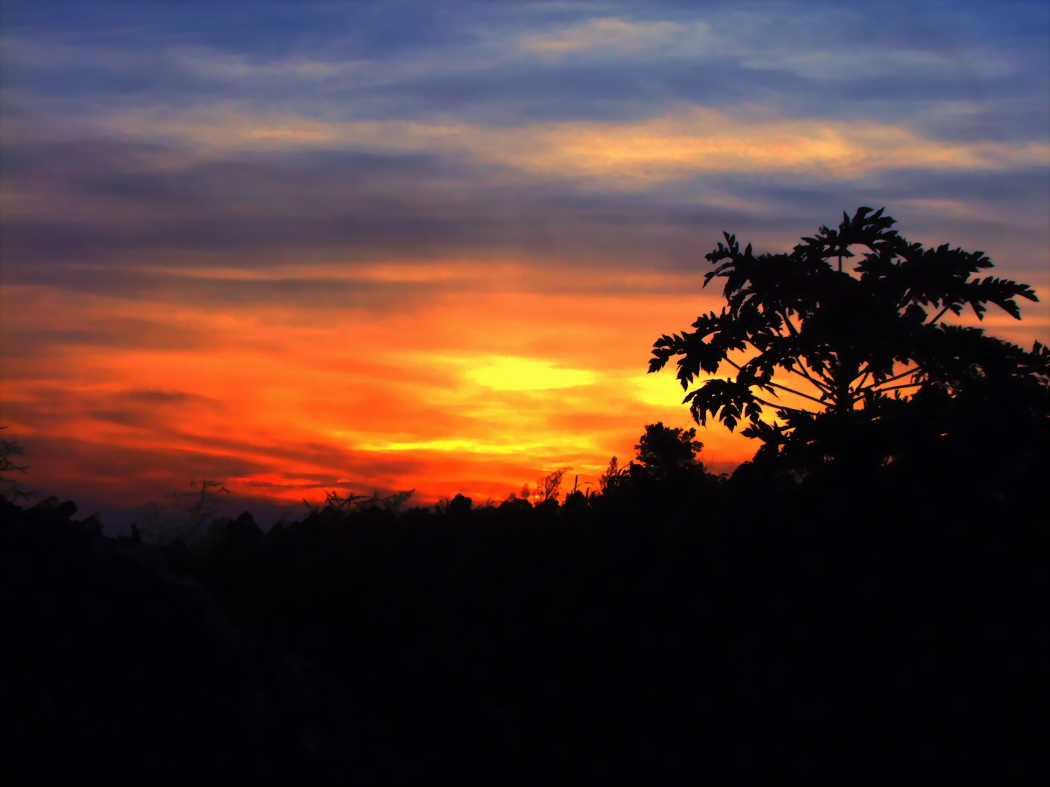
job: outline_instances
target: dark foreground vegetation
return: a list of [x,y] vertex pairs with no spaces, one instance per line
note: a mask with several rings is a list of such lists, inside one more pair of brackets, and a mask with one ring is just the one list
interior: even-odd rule
[[248,514],[231,521],[206,549],[192,552],[179,541],[162,548],[102,538],[94,521],[72,521],[74,505],[46,502],[25,510],[3,502],[5,768],[43,782],[238,783],[429,783],[441,776],[486,783],[535,783],[557,777],[623,784],[704,776],[729,784],[793,776],[857,784],[899,781],[945,784],[1033,783],[1047,772],[1048,589],[1046,508],[1015,503],[978,486],[939,495],[944,478],[814,478],[800,484],[744,468],[725,483],[704,475],[658,482],[645,475],[601,495],[533,506],[520,500],[482,509],[459,497],[442,511],[323,510],[263,534]]
[[[435,508],[402,510],[332,497],[331,505],[263,533],[248,513],[224,522],[193,547],[178,539],[163,546],[103,537],[95,519],[75,521],[75,505],[51,499],[29,508],[0,501],[4,649],[0,685],[5,723],[3,769],[23,781],[177,784],[308,783],[663,784],[667,783],[992,784],[1046,783],[1050,732],[1050,602],[1046,479],[1050,477],[1046,354],[948,329],[887,296],[907,325],[894,335],[888,309],[879,333],[846,335],[821,309],[777,296],[766,313],[740,304],[741,334],[774,366],[793,361],[814,380],[816,408],[784,411],[778,422],[764,426],[759,398],[778,388],[760,361],[738,367],[738,377],[692,398],[696,415],[746,419],[764,449],[728,478],[709,475],[697,459],[694,434],[650,424],[627,468],[609,468],[599,493],[477,507],[463,496]],[[683,354],[682,379],[714,362],[709,321],[692,334],[661,339],[656,365]],[[1024,285],[996,282],[926,300],[939,311],[966,295],[1008,305]],[[850,286],[797,251],[777,269],[808,266],[831,287]],[[906,399],[888,393],[904,357],[916,364]],[[800,330],[777,332],[777,308]],[[734,249],[743,267],[770,263]],[[735,331],[731,310],[718,330]]]

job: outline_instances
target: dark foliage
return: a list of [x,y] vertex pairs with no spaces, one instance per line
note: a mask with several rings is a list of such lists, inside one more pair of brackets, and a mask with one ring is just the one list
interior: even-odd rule
[[[705,279],[725,278],[726,308],[697,318],[694,331],[662,337],[655,343],[649,372],[661,370],[670,358],[678,356],[678,376],[684,391],[702,374],[715,375],[726,365],[736,370],[736,377],[708,379],[685,397],[698,424],[714,416],[732,429],[747,420],[743,434],[763,441],[756,459],[805,473],[833,460],[861,472],[898,457],[910,447],[884,438],[900,430],[897,421],[912,419],[900,402],[912,399],[972,396],[968,390],[1010,387],[1015,402],[1023,389],[1031,395],[1021,404],[1024,415],[1047,415],[1050,350],[1036,342],[1031,352],[984,334],[981,329],[947,324],[946,314],[960,315],[968,305],[981,320],[989,303],[1020,319],[1016,298],[1038,300],[1029,285],[975,274],[993,265],[983,253],[909,243],[891,228],[896,220],[863,206],[852,219],[846,213],[837,231],[822,226],[816,237],[808,237],[789,254],[753,254],[750,243],[742,252],[733,234],[705,257],[716,266]],[[843,258],[852,258],[854,245],[869,250],[851,271],[843,269]],[[792,405],[768,401],[783,394],[794,397]],[[762,420],[765,406],[774,410],[778,421]],[[791,374],[798,382],[784,383]]]
[[[12,471],[23,473],[27,470],[29,466],[16,464],[10,457],[15,456],[20,456],[24,454],[24,447],[16,441],[9,441],[0,439],[0,497],[13,502],[22,499],[27,500],[38,495],[36,493],[25,490],[19,482],[3,475]],[[0,426],[0,430],[8,428]]]
[[[304,663],[266,645],[259,636],[232,624],[210,594],[194,582],[163,573],[164,555],[136,539],[104,539],[97,519],[73,520],[76,504],[49,498],[26,510],[0,498],[0,600],[4,641],[0,673],[0,706],[3,712],[2,777],[6,784],[189,784],[300,783],[338,772],[354,777],[353,739],[340,693]],[[227,537],[240,541],[251,538],[243,518],[227,526]],[[227,543],[216,546],[215,555],[231,554]]]
[[670,479],[686,474],[703,473],[703,467],[695,456],[703,449],[703,443],[694,440],[697,430],[665,427],[662,422],[646,425],[646,430],[635,447],[638,463],[648,474],[657,479]]
[[[4,760],[70,781],[141,778],[153,783],[429,783],[453,778],[461,783],[532,784],[553,776],[588,783],[676,782],[706,777],[725,784],[791,778],[840,783],[1025,783],[1046,775],[1048,614],[1046,499],[1006,497],[980,484],[946,499],[932,470],[917,478],[889,466],[862,480],[813,475],[802,483],[747,463],[726,481],[693,469],[690,482],[654,478],[638,460],[639,471],[602,493],[533,505],[521,498],[480,508],[461,495],[439,509],[339,508],[331,505],[264,533],[244,513],[200,551],[175,542],[161,549],[101,538],[95,522],[71,522],[72,505],[47,502],[25,511],[5,502],[4,517],[5,711],[23,720]],[[675,433],[655,424],[645,436]]]

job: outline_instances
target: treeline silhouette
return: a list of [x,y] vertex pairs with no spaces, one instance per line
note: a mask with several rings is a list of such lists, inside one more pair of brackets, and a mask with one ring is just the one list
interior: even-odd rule
[[[819,382],[820,365],[838,380],[838,406],[785,417],[764,428],[742,389],[776,382],[754,365],[706,395],[704,406],[737,402],[766,449],[727,477],[706,471],[695,431],[648,424],[629,462],[612,461],[598,488],[479,506],[461,495],[441,506],[404,508],[407,499],[338,497],[264,533],[248,512],[219,522],[205,539],[149,545],[138,537],[104,538],[97,519],[74,520],[76,506],[51,498],[29,508],[2,499],[4,652],[5,769],[38,782],[260,783],[675,783],[706,778],[716,783],[977,784],[1046,783],[1050,686],[1047,490],[1050,410],[1044,354],[983,343],[984,363],[940,364],[927,355],[906,398],[881,394],[897,370],[874,368],[881,390],[842,385],[844,348],[830,331],[802,368]],[[926,320],[908,328],[930,346],[952,332]],[[684,353],[708,353],[694,339],[680,337]],[[773,324],[746,315],[753,337]],[[798,332],[806,322],[787,310]]]
[[154,783],[313,782],[409,783],[440,778],[529,784],[552,775],[617,783],[702,775],[732,783],[791,775],[871,784],[902,776],[937,783],[1017,783],[1046,773],[1048,618],[1046,501],[1001,496],[994,475],[948,497],[942,492],[957,464],[949,459],[919,476],[883,472],[867,478],[809,477],[802,481],[746,464],[726,480],[688,463],[630,465],[598,493],[534,505],[520,498],[485,508],[459,496],[442,509],[325,508],[264,533],[247,513],[226,522],[206,548],[194,550],[178,539],[162,548],[102,537],[97,520],[75,521],[75,505],[50,500],[25,509],[3,500],[5,695],[7,767],[40,782],[133,779]]

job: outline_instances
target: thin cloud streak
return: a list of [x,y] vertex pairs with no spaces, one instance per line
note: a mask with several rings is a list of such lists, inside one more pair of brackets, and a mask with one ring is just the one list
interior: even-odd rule
[[1050,158],[1050,144],[1043,142],[952,142],[927,138],[907,128],[886,123],[778,119],[756,108],[745,118],[702,107],[684,107],[670,114],[636,123],[586,122],[549,123],[511,128],[485,127],[460,123],[423,123],[407,121],[330,122],[286,114],[253,112],[236,106],[222,105],[176,109],[160,108],[123,113],[99,122],[99,134],[156,140],[213,154],[246,151],[277,151],[316,148],[392,154],[445,154],[465,156],[482,164],[505,165],[517,170],[569,177],[600,177],[604,188],[640,188],[647,182],[687,177],[696,170],[715,172],[793,172],[815,174],[829,180],[854,177],[885,169],[1008,169],[1045,164]]

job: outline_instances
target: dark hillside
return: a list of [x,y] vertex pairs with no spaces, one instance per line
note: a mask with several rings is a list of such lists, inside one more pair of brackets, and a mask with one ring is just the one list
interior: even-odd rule
[[1047,774],[1047,528],[1039,513],[992,496],[924,499],[918,486],[905,487],[888,472],[861,485],[816,476],[800,484],[746,465],[726,483],[694,470],[691,480],[629,479],[597,495],[533,507],[521,500],[475,509],[461,497],[442,510],[320,512],[263,534],[247,514],[231,522],[205,552],[175,544],[163,549],[164,572],[146,564],[154,547],[116,543],[69,519],[73,506],[4,507],[5,629],[12,632],[5,705],[25,720],[13,749],[59,775],[111,777],[144,770],[161,782],[255,780],[261,772],[274,781],[430,782],[440,777],[503,783],[532,783],[554,775],[620,784],[706,775],[731,784],[784,776],[873,784],[900,777],[937,783],[1026,782]]
[[159,548],[104,538],[96,520],[72,521],[77,506],[50,498],[25,511],[1,498],[3,649],[2,705],[4,714],[3,775],[8,784],[108,783],[185,784],[314,780],[318,773],[345,769],[350,763],[344,708],[338,692],[287,654],[275,651],[242,627],[233,626],[214,601],[215,596],[193,582],[165,574]]

